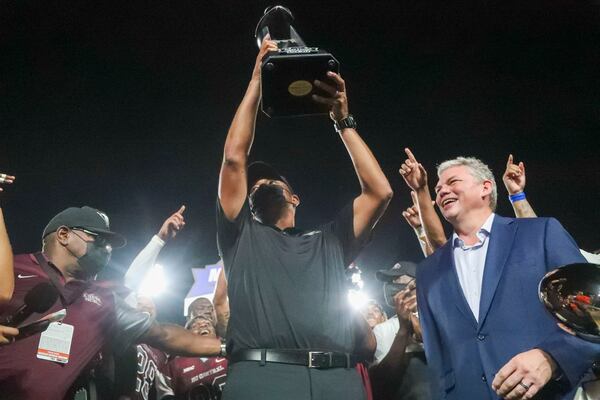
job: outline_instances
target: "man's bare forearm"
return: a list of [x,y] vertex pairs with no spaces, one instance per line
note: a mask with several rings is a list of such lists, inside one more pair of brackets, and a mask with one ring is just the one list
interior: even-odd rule
[[235,220],[243,205],[247,194],[247,187],[246,168],[248,155],[253,141],[256,116],[260,99],[260,82],[254,79],[250,83],[243,99],[237,110],[227,135],[220,174],[218,192],[219,200],[226,217],[230,220]]
[[433,250],[428,240],[425,232],[423,227],[421,226],[417,228],[414,228],[413,230],[417,238],[422,251],[425,257],[427,257],[432,254],[433,254]]
[[352,160],[361,188],[363,194],[371,195],[389,202],[393,193],[390,185],[377,160],[367,145],[362,139],[356,130],[351,128],[344,129],[340,135],[345,146]]
[[401,322],[399,331],[396,335],[388,353],[379,363],[374,365],[369,368],[369,373],[372,383],[374,398],[375,400],[391,398],[396,391],[408,364],[408,357],[405,351],[409,341],[411,331],[409,326],[410,322]]
[[219,339],[199,336],[177,325],[154,323],[146,334],[142,337],[141,342],[145,343],[164,351],[171,355],[175,355],[192,357],[197,356],[216,356],[220,354],[221,348],[221,343]]
[[250,82],[243,99],[237,110],[230,127],[225,144],[223,163],[245,162],[249,153],[253,140],[257,112],[260,101],[260,82],[254,79]]
[[0,303],[8,302],[12,297],[14,286],[13,255],[4,220],[2,208],[0,208]]
[[213,302],[215,309],[217,320],[216,330],[219,337],[225,337],[226,332],[230,315],[229,303],[227,293],[227,284],[225,276],[224,269],[222,268],[219,275],[213,298]]
[[373,360],[373,358],[377,345],[375,336],[373,333],[371,328],[363,315],[359,313],[354,313],[355,333],[355,340],[356,346],[354,353],[363,359],[369,361]]
[[421,220],[424,231],[428,241],[433,251],[434,251],[445,244],[447,240],[441,221],[434,208],[428,186],[426,184],[425,186],[416,190]]
[[519,200],[512,203],[513,209],[517,218],[536,218],[537,216],[533,209],[527,200],[528,199]]

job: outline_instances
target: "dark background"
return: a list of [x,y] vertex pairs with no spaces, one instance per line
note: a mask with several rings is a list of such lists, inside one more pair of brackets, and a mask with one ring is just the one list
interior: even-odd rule
[[[16,253],[39,249],[42,229],[52,216],[69,205],[91,205],[109,213],[113,228],[128,236],[129,246],[116,252],[106,276],[118,276],[169,215],[185,203],[187,228],[162,251],[159,261],[170,269],[170,291],[158,300],[162,318],[178,321],[184,295],[192,283],[189,268],[217,261],[214,208],[222,149],[228,126],[247,84],[257,50],[252,32],[267,3],[255,1],[65,1],[16,0],[0,2],[0,171],[16,175],[18,180],[1,195],[11,239]],[[410,203],[409,192],[396,171],[404,158],[403,147],[410,146],[435,182],[435,164],[458,155],[475,155],[491,165],[496,174],[499,186],[499,214],[513,216],[500,178],[509,152],[527,163],[528,198],[539,215],[557,217],[585,250],[598,248],[600,163],[598,159],[600,3],[587,0],[567,1],[429,1],[350,2],[338,1],[286,1],[296,16],[295,26],[307,44],[328,49],[340,60],[342,73],[347,82],[351,112],[357,117],[361,134],[377,156],[396,193],[369,246],[358,261],[373,295],[380,295],[380,286],[373,282],[373,270],[390,267],[397,260],[422,258],[416,239],[400,214]],[[312,117],[290,120],[272,120],[260,115],[252,157],[272,162],[286,174],[302,198],[297,224],[307,227],[326,220],[360,191],[349,158],[327,117]]]

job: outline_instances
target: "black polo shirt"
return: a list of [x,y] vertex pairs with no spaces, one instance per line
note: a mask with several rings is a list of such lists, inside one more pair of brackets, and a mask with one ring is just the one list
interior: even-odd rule
[[347,294],[345,268],[357,254],[363,243],[355,239],[353,229],[353,208],[351,203],[342,210],[333,221],[320,226],[313,230],[303,231],[293,228],[282,231],[277,228],[261,224],[253,218],[246,201],[235,221],[231,222],[225,216],[217,199],[217,231],[219,250],[224,263],[227,279],[231,314],[227,336],[228,353],[247,348],[304,349],[352,352],[354,347],[354,329]]

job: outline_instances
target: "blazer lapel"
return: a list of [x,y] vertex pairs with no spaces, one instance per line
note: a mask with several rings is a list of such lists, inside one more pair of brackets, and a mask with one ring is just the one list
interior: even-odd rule
[[458,276],[454,259],[452,239],[449,239],[443,250],[444,252],[442,257],[445,266],[449,266],[446,274],[451,292],[450,297],[456,300],[454,302],[459,311],[471,322],[475,329],[477,326],[477,322],[469,306],[461,286]]
[[501,277],[505,265],[512,248],[517,228],[517,225],[510,219],[495,215],[494,220],[489,238],[489,243],[486,258],[481,292],[478,331],[483,327],[486,317],[488,313]]

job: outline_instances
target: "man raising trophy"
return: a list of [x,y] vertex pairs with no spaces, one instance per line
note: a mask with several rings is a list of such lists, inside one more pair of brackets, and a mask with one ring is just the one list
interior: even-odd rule
[[311,81],[312,85],[322,90],[322,95],[311,94],[312,101],[327,106],[335,128],[353,163],[361,188],[361,192],[328,223],[308,230],[299,229],[295,223],[296,211],[300,204],[300,197],[285,177],[267,163],[257,162],[247,165],[254,136],[255,122],[261,98],[261,66],[266,55],[277,50],[277,44],[267,36],[262,42],[249,85],[233,119],[226,139],[218,189],[217,214],[218,244],[226,272],[231,313],[227,335],[227,349],[230,367],[223,399],[290,399],[364,400],[367,395],[355,366],[359,360],[372,356],[375,346],[374,339],[364,318],[350,309],[344,271],[368,240],[371,231],[385,210],[392,196],[392,190],[377,161],[357,131],[357,124],[349,112],[345,82],[339,74],[332,72],[327,73],[327,81]]

